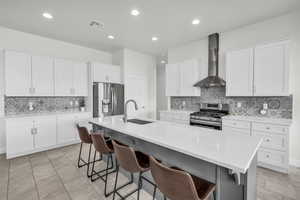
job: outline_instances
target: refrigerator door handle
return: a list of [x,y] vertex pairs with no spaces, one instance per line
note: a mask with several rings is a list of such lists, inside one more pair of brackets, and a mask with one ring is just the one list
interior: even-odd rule
[[114,97],[115,97],[114,93],[115,93],[113,86],[111,89],[111,93],[112,97],[111,97],[112,111],[112,115],[114,115],[114,109],[115,111],[114,104],[115,106],[115,101]]

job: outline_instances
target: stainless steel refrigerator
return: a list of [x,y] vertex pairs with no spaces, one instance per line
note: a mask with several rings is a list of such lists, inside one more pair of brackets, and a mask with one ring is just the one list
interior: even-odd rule
[[116,115],[123,115],[124,113],[124,85],[122,84],[108,83],[97,82],[93,82],[93,117],[111,116]]

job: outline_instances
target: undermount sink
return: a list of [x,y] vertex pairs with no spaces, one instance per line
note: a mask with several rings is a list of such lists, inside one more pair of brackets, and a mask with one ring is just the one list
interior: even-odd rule
[[154,122],[148,121],[137,119],[128,119],[127,122],[138,124],[143,125],[151,123],[152,123]]

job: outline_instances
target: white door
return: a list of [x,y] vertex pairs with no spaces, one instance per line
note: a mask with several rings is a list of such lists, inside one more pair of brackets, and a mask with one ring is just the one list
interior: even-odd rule
[[75,125],[75,118],[74,114],[67,114],[63,115],[58,115],[57,118],[57,140],[58,144],[70,143],[71,142],[75,141],[76,139],[77,133],[78,135]]
[[54,94],[54,74],[53,59],[49,57],[36,56],[32,56],[32,95],[35,96],[53,96]]
[[93,81],[96,82],[109,82],[109,77],[108,72],[109,70],[108,65],[100,63],[92,63],[93,73]]
[[62,59],[55,59],[55,65],[54,63],[55,71],[55,96],[72,96],[74,95],[73,80],[73,62],[71,61],[66,60]]
[[30,96],[31,86],[31,56],[24,53],[17,52],[11,51],[6,51],[5,54],[5,84],[6,88],[5,92],[6,96]]
[[132,99],[136,101],[138,106],[138,110],[135,110],[134,104],[130,103],[128,104],[127,109],[128,116],[133,117],[149,117],[151,110],[149,107],[149,97],[147,96],[148,92],[148,87],[147,78],[145,77],[131,76],[126,81],[125,88],[126,100]]
[[180,88],[180,84],[179,65],[177,64],[167,64],[166,67],[166,96],[179,96]]
[[289,95],[289,91],[288,87],[289,83],[289,66],[288,62],[289,58],[288,53],[288,42],[283,42],[279,43],[273,44],[263,46],[255,47],[254,64],[254,96],[285,96]]
[[43,148],[50,147],[56,145],[56,117],[54,116],[39,116],[34,119],[34,127],[36,130],[35,134],[34,135],[34,140],[35,148]]
[[252,96],[253,94],[253,49],[244,49],[242,50],[234,51],[226,53],[226,96]]
[[74,63],[73,68],[73,78],[74,92],[75,92],[74,96],[88,96],[88,76],[87,67],[86,63],[81,63],[77,62],[79,63]]
[[32,132],[33,124],[33,118],[7,118],[6,121],[6,128],[7,148],[7,156],[10,157],[15,155],[32,151],[34,148],[34,140]]
[[192,59],[194,60],[188,60],[180,64],[180,96],[200,96],[200,88],[198,87],[194,87],[193,85],[200,80],[200,73],[201,71],[200,66],[201,68],[199,61],[196,59]]

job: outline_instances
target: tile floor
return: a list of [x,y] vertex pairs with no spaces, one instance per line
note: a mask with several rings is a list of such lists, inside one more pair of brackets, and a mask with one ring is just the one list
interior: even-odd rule
[[[0,155],[0,200],[104,200],[113,198],[104,198],[103,193],[104,183],[99,180],[93,183],[86,178],[86,172],[85,168],[78,169],[76,166],[76,161],[79,149],[79,144],[71,146],[39,153],[10,160],[6,160],[4,155]],[[292,168],[290,174],[286,175],[259,168],[258,171],[258,200],[300,200],[300,169]],[[150,200],[151,196],[147,192],[142,192],[141,200]],[[113,178],[110,179],[109,187],[113,186]],[[127,181],[123,175],[120,182]],[[129,200],[134,200],[137,195],[133,195]]]

